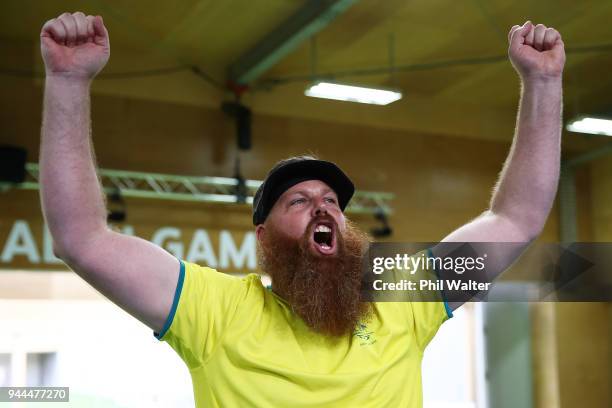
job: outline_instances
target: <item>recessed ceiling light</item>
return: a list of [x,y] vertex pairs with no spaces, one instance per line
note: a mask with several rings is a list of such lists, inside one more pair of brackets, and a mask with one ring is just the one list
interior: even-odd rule
[[395,89],[373,88],[354,85],[320,81],[309,86],[305,91],[305,95],[307,96],[338,100],[379,105],[386,105],[402,98],[402,92]]
[[612,136],[612,120],[608,119],[589,117],[581,117],[571,121],[565,126],[568,131],[574,132],[603,135]]

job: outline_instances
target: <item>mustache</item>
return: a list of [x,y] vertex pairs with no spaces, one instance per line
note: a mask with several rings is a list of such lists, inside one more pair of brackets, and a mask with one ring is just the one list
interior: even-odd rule
[[308,224],[306,230],[307,232],[315,228],[316,225],[320,223],[329,223],[333,225],[335,229],[338,229],[338,224],[335,219],[331,215],[327,214],[323,214],[325,215],[317,215],[311,219],[311,220]]

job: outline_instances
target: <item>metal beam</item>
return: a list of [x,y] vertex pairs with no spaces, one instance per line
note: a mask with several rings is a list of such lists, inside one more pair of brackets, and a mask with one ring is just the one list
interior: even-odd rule
[[559,181],[559,185],[560,227],[561,242],[566,243],[572,243],[577,241],[577,225],[576,202],[575,171],[573,167],[569,166],[562,166]]
[[339,15],[359,0],[307,0],[301,8],[261,40],[251,49],[238,58],[229,68],[229,78],[232,82],[245,85],[252,82],[299,45],[324,28]]
[[612,153],[612,143],[600,148],[583,154],[577,157],[568,160],[563,163],[563,166],[568,167],[576,167],[580,165],[599,158]]
[[[238,182],[236,178],[216,177],[201,177],[102,169],[98,169],[98,175],[104,190],[107,194],[119,191],[123,197],[128,197],[197,202],[222,203],[238,203],[235,191]],[[393,212],[391,202],[394,198],[394,194],[383,192],[356,191],[346,211],[355,214],[375,214],[381,210],[388,214]],[[39,167],[37,163],[26,163],[26,179],[23,183],[15,184],[0,182],[0,193],[15,188],[25,190],[39,190]],[[247,191],[246,204],[252,204],[254,194],[263,181],[251,180],[245,180],[245,186]]]

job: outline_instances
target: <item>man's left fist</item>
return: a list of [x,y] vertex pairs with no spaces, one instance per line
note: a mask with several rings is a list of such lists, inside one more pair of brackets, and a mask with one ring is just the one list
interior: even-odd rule
[[561,79],[563,69],[565,62],[565,57],[564,44],[558,31],[552,28],[547,28],[544,24],[539,24],[535,26],[528,20],[524,25],[520,26],[516,25],[512,27],[508,35],[509,41],[509,49],[508,51],[511,62],[523,80],[532,79]]

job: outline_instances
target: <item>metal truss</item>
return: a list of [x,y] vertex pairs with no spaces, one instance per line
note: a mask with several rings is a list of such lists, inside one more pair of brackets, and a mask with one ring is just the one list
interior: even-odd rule
[[[263,181],[245,180],[243,186],[244,200],[240,201],[237,194],[239,182],[236,178],[218,177],[198,177],[104,169],[98,169],[98,175],[104,190],[107,194],[119,194],[124,197],[129,197],[215,203],[241,203],[252,204],[254,194]],[[394,197],[393,193],[361,191],[356,191],[348,207],[346,212],[364,214],[375,214],[381,212],[388,214],[392,212],[390,204]],[[32,190],[39,190],[39,167],[37,163],[26,163],[26,180],[20,184],[0,183],[0,192],[13,188]]]

